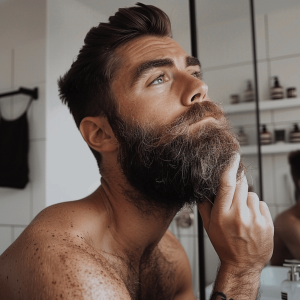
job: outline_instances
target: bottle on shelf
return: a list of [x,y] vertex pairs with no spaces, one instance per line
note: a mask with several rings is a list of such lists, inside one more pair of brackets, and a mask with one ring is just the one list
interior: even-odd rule
[[260,139],[261,145],[267,145],[272,143],[272,135],[271,133],[267,131],[267,128],[265,124],[262,125],[262,130],[260,134]]
[[244,132],[243,127],[240,127],[239,130],[238,136],[239,144],[242,146],[248,145],[248,135]]
[[275,132],[275,143],[285,143],[285,131],[284,129],[281,129],[273,131]]
[[280,87],[279,81],[277,76],[275,76],[274,79],[274,85],[271,89],[270,92],[270,96],[272,100],[274,100],[283,99],[284,97],[284,91],[282,87],[281,85]]
[[289,87],[291,88],[287,88],[287,98],[296,98],[297,96],[297,91],[296,87]]
[[292,131],[290,132],[289,137],[289,142],[292,143],[299,143],[300,141],[300,130],[298,126],[298,124],[294,124],[294,127]]
[[299,299],[300,289],[300,282],[299,269],[300,265],[298,260],[291,260],[285,259],[285,263],[282,265],[285,267],[289,267],[290,269],[287,274],[287,279],[282,282],[281,285],[281,299],[284,300],[295,300]]
[[237,94],[234,94],[230,95],[231,100],[231,104],[235,104],[240,103],[240,96]]
[[244,93],[244,102],[253,102],[254,100],[254,91],[252,85],[252,83],[249,79],[248,81],[247,88]]

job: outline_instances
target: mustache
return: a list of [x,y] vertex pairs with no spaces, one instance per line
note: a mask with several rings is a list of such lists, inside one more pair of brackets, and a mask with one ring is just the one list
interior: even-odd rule
[[220,125],[226,127],[228,126],[224,112],[222,108],[217,104],[211,101],[206,101],[194,103],[191,108],[179,116],[173,121],[169,124],[165,125],[160,133],[155,136],[157,136],[156,145],[168,144],[172,142],[176,137],[183,136],[188,136],[193,134],[190,130],[190,126],[202,120],[207,117],[212,117],[217,120],[220,121]]

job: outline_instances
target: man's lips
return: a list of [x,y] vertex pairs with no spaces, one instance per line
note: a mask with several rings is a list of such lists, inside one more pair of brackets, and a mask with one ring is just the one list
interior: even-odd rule
[[218,120],[213,117],[209,115],[210,116],[206,116],[200,120],[196,122],[191,124],[190,127],[193,130],[194,127],[199,128],[201,125],[206,123],[207,122],[218,122],[216,121]]

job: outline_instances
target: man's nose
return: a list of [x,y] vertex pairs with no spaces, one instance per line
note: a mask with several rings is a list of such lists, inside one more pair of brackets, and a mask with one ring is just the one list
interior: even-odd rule
[[205,100],[209,100],[208,95],[208,87],[203,81],[196,78],[193,78],[192,82],[189,83],[191,84],[187,84],[186,87],[184,94],[182,96],[182,103],[184,106],[188,106],[192,105],[197,102],[201,102]]

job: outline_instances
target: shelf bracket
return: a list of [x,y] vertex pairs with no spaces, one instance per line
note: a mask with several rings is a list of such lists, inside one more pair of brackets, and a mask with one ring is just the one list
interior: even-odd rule
[[14,91],[1,94],[0,93],[0,98],[12,96],[13,95],[22,94],[30,96],[33,100],[37,100],[39,92],[37,87],[36,87],[32,89],[24,88],[25,87],[20,87],[19,90]]

